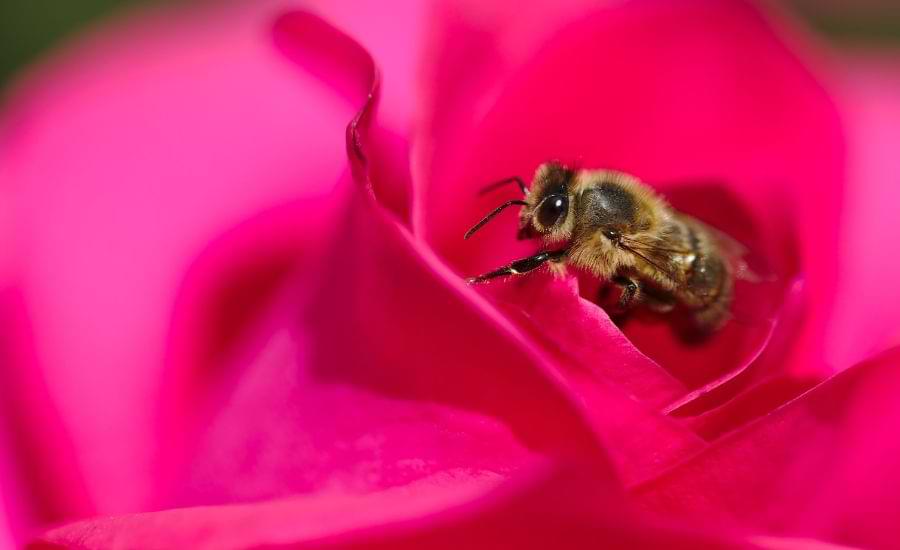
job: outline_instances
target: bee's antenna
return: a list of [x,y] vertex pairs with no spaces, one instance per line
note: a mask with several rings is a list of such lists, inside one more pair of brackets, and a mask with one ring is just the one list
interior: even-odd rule
[[516,182],[524,196],[528,194],[528,190],[524,181],[519,176],[512,176],[487,185],[479,191],[478,195],[481,196],[510,183]]
[[526,206],[529,204],[523,200],[515,199],[503,203],[488,214],[474,226],[465,233],[464,239],[468,239],[498,214],[508,207],[514,205],[519,205]]

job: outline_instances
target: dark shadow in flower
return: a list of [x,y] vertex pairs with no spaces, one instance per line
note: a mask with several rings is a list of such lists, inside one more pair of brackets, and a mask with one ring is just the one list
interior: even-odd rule
[[[624,324],[622,328],[631,341],[692,390],[711,382],[724,374],[740,371],[752,362],[763,348],[771,333],[784,293],[784,275],[779,276],[772,272],[763,241],[751,214],[725,186],[711,184],[680,184],[668,186],[665,196],[675,209],[693,216],[737,241],[750,252],[744,259],[758,280],[753,282],[738,278],[735,282],[735,293],[731,311],[732,317],[720,330],[695,340],[688,318],[689,312],[674,315],[642,314]],[[722,365],[731,365],[732,369],[722,373]]]

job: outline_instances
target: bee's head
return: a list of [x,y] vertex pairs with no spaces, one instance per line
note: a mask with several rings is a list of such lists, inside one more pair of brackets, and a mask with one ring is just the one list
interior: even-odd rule
[[496,208],[466,233],[465,238],[469,237],[507,207],[514,205],[521,206],[518,238],[523,239],[541,236],[554,240],[561,240],[571,234],[573,193],[572,189],[576,175],[575,171],[555,162],[549,162],[538,166],[530,189],[526,189],[521,180],[514,178],[501,182],[519,181],[525,196],[523,200],[510,200]]
[[538,236],[550,237],[555,240],[561,240],[571,233],[573,207],[573,186],[576,175],[575,171],[555,162],[548,162],[538,167],[526,200],[527,205],[523,206],[520,215],[519,238],[528,238]]

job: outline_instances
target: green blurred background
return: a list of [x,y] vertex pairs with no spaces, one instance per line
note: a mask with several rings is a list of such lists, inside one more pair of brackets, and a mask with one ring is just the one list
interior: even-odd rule
[[[4,88],[14,74],[43,53],[85,25],[118,10],[139,4],[157,3],[170,0],[0,0],[0,89]],[[900,0],[795,0],[789,3],[797,13],[826,38],[841,45],[900,48]]]
[[154,0],[0,0],[0,88],[4,87],[11,77],[22,67],[33,61],[60,41],[69,36],[85,25],[116,10],[139,4],[148,4]]

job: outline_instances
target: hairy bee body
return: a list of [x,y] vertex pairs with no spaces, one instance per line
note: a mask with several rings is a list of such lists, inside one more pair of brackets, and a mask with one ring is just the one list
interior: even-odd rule
[[[621,295],[613,308],[618,315],[639,304],[656,312],[667,313],[676,310],[687,313],[695,328],[707,333],[721,327],[729,317],[734,288],[735,264],[743,253],[742,247],[723,234],[696,219],[675,210],[651,189],[629,174],[606,170],[572,170],[556,163],[546,163],[537,170],[530,189],[521,184],[526,194],[525,200],[509,202],[521,205],[519,232],[521,238],[537,238],[543,241],[546,250],[470,280],[477,283],[501,276],[525,273],[547,262],[578,267],[621,287]],[[467,237],[499,212],[507,204],[494,211],[470,232]]]

